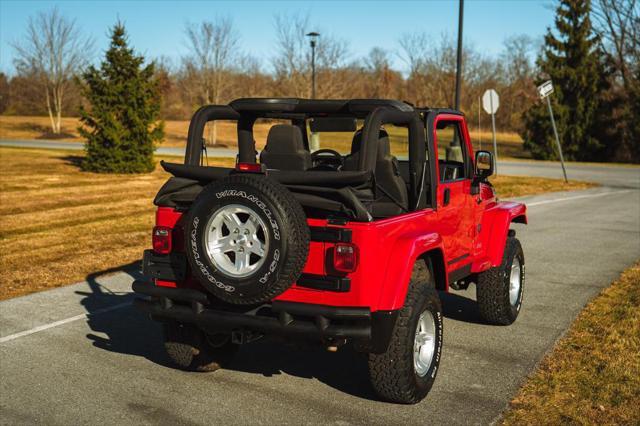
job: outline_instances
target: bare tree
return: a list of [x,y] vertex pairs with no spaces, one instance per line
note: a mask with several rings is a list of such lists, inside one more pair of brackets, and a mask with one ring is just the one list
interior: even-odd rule
[[[400,57],[409,65],[409,75],[407,79],[407,97],[416,104],[446,106],[452,104],[455,85],[456,48],[455,41],[450,35],[443,33],[438,44],[432,43],[426,33],[408,33],[403,35],[399,42],[402,53]],[[468,64],[469,50],[466,46],[463,55],[463,63]],[[469,67],[465,66],[463,77],[463,84]]]
[[418,73],[424,65],[429,53],[430,45],[428,35],[424,32],[420,33],[405,33],[398,41],[402,52],[398,55],[409,67],[409,74]]
[[[279,84],[277,88],[281,96],[310,97],[311,77],[311,51],[308,40],[305,34],[317,27],[310,24],[308,15],[296,14],[285,14],[274,16],[274,26],[276,30],[277,44],[277,50],[272,62],[274,68],[276,80]],[[345,41],[333,37],[324,31],[320,30],[321,35],[316,48],[316,55],[317,91],[319,97],[329,98],[339,96],[343,93],[346,87],[345,82],[341,77],[342,72],[335,72],[347,68],[348,46]]]
[[46,107],[51,121],[52,133],[59,134],[61,130],[61,117],[65,93],[82,67],[86,64],[89,53],[93,44],[92,40],[83,36],[73,20],[69,20],[63,16],[55,8],[48,12],[41,12],[34,18],[29,18],[26,37],[20,42],[15,42],[13,46],[16,52],[15,66],[21,74],[33,74],[38,77],[45,95]]
[[282,83],[279,88],[282,95],[300,97],[310,97],[310,54],[305,35],[309,29],[309,19],[307,15],[297,14],[293,15],[275,15],[274,20],[274,26],[276,30],[277,46],[276,55],[273,59],[273,65],[277,81]]
[[630,82],[633,78],[632,64],[637,65],[640,60],[640,3],[636,0],[598,0],[593,8],[592,13],[594,17],[594,25],[602,40],[604,49],[613,60],[616,68],[620,75],[625,91],[630,91]]
[[615,107],[613,115],[618,121],[617,130],[618,134],[608,139],[618,140],[615,155],[621,159],[628,160],[636,156],[636,162],[640,153],[638,141],[640,137],[640,128],[638,121],[640,114],[640,55],[640,2],[636,0],[597,0],[592,7],[592,13],[594,28],[599,36],[602,48],[613,67],[614,71],[609,94],[619,106]]
[[[190,54],[182,58],[186,73],[194,84],[191,89],[199,94],[198,99],[205,104],[219,104],[230,73],[230,68],[237,53],[239,38],[233,26],[233,22],[228,17],[218,17],[213,21],[204,21],[198,25],[187,24],[185,31]],[[215,146],[217,137],[215,120],[209,127],[210,143]]]
[[500,56],[500,63],[503,76],[501,97],[503,100],[501,108],[505,111],[501,114],[500,123],[503,127],[511,129],[522,130],[522,111],[526,110],[528,106],[534,103],[537,97],[534,81],[536,72],[532,58],[536,49],[534,40],[526,35],[517,35],[506,38],[503,44],[504,49]]
[[430,91],[428,87],[429,78],[426,74],[426,66],[429,54],[430,45],[428,37],[426,33],[405,33],[398,41],[400,48],[400,53],[397,55],[408,65],[408,73],[406,81],[406,99],[417,105],[432,105],[432,101]]
[[391,69],[390,59],[387,51],[379,47],[373,47],[364,61],[365,71],[369,75],[370,79],[368,90],[367,97],[384,98],[390,98],[397,94],[394,90],[394,86],[397,86],[399,81],[401,81],[401,76],[395,71]]
[[6,75],[2,72],[0,72],[0,114],[4,113],[10,103],[10,98],[9,96],[10,92],[9,81]]

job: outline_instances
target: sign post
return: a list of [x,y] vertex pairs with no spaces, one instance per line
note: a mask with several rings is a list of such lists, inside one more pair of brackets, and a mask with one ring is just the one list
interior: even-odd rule
[[491,115],[492,121],[493,144],[494,150],[494,154],[495,162],[494,167],[496,175],[498,174],[498,155],[496,138],[495,121],[495,113],[499,107],[499,97],[497,93],[494,89],[489,89],[484,92],[482,99],[483,108],[485,112]]
[[553,112],[550,100],[550,94],[554,92],[552,81],[548,80],[537,88],[539,94],[542,99],[546,99],[555,138],[563,173],[565,182],[568,182],[562,151],[557,130]]

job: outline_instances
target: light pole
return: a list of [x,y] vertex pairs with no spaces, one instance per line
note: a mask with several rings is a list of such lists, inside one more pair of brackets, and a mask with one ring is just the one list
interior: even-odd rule
[[316,84],[315,61],[315,51],[317,39],[320,35],[319,33],[315,32],[310,32],[305,35],[310,38],[310,44],[312,52],[311,58],[312,80],[312,85],[311,98],[315,100],[316,94]]
[[463,23],[463,12],[464,0],[459,0],[459,18],[458,31],[457,50],[456,73],[455,95],[454,108],[459,111],[460,105],[460,90],[462,67],[462,63]]
[[[305,35],[310,38],[311,53],[311,65],[312,77],[311,96],[312,100],[316,98],[316,83],[315,60],[315,51],[317,40],[320,35],[318,32],[310,32]],[[319,134],[312,132],[311,134],[310,147],[309,146],[311,152],[318,150],[320,145]]]

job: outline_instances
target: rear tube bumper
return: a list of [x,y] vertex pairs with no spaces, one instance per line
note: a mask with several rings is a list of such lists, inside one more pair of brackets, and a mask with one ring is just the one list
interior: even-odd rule
[[382,353],[386,351],[397,317],[398,311],[380,311],[372,312],[367,308],[331,306],[277,301],[239,313],[236,308],[212,307],[208,295],[198,290],[162,287],[155,286],[147,282],[137,280],[133,284],[134,293],[148,297],[135,299],[134,305],[140,310],[159,320],[172,320],[184,323],[191,323],[210,333],[229,333],[237,331],[249,331],[295,338],[309,339],[329,343],[346,339],[354,342],[357,349],[365,352]]

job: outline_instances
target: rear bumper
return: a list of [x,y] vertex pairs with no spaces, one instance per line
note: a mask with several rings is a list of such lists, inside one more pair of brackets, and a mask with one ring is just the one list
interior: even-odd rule
[[211,333],[245,331],[316,340],[329,343],[345,339],[352,341],[363,351],[379,353],[386,351],[397,316],[397,311],[382,311],[372,312],[367,308],[338,307],[312,304],[277,301],[246,311],[239,311],[237,307],[212,307],[206,293],[197,290],[161,287],[142,281],[135,281],[132,288],[137,294],[149,297],[136,299],[134,303],[137,308],[158,320],[173,320],[185,323],[192,323]]

